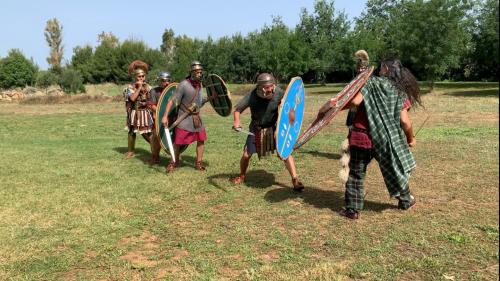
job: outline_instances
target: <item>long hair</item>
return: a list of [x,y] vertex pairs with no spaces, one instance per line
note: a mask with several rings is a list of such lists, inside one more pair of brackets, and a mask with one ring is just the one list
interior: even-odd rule
[[388,67],[388,73],[386,76],[392,83],[396,88],[401,95],[405,95],[409,100],[412,106],[417,106],[422,104],[420,96],[420,90],[417,79],[415,77],[410,71],[410,70],[403,66],[400,60],[396,58],[387,58],[382,61],[380,65],[380,69],[384,66]]

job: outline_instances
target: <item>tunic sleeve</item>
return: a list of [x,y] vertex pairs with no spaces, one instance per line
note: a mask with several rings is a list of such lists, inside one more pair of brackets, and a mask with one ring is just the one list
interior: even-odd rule
[[249,107],[250,101],[250,97],[252,92],[250,91],[237,103],[234,110],[240,112],[240,113],[244,111],[245,109]]

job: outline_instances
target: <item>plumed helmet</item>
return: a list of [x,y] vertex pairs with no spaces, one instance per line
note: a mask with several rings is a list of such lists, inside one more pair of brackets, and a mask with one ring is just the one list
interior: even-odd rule
[[191,64],[190,71],[201,70],[203,70],[203,68],[201,64],[202,63],[196,60],[192,61]]
[[158,76],[158,80],[162,80],[165,79],[170,80],[171,78],[171,77],[170,73],[165,71],[166,72],[160,72]]
[[140,60],[134,60],[133,62],[129,64],[128,68],[128,72],[130,76],[134,76],[143,75],[147,74],[148,70],[148,65],[144,62]]
[[357,61],[357,65],[360,66],[367,67],[369,64],[369,58],[368,53],[364,50],[359,50],[355,52],[354,56],[356,57]]
[[257,85],[259,86],[263,86],[271,84],[275,84],[275,80],[272,74],[268,73],[262,73],[258,75],[257,80]]

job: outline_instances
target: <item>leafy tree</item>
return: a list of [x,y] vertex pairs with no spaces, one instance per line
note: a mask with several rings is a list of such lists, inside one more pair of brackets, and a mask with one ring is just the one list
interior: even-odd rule
[[94,81],[97,83],[108,82],[118,82],[117,75],[120,75],[120,67],[118,63],[118,56],[119,50],[116,45],[114,40],[108,40],[100,40],[100,45],[96,47],[92,59],[91,67],[92,79]]
[[57,74],[51,71],[39,71],[36,78],[36,86],[40,88],[46,88],[50,86],[59,84],[60,79]]
[[171,29],[165,29],[165,30],[162,36],[162,43],[160,47],[161,52],[163,52],[167,57],[170,60],[173,55],[174,50],[175,46],[175,34],[173,30]]
[[[196,60],[200,60],[200,55],[202,47],[202,41],[198,39],[192,39],[185,35],[175,37],[174,42],[174,47],[175,49],[173,55],[172,60],[168,68],[171,69],[171,75],[174,80],[179,81],[183,79],[188,75],[191,61]],[[204,65],[206,64],[203,61],[200,62]]]
[[107,32],[103,31],[98,35],[98,42],[101,44],[105,43],[106,44],[113,48],[114,48],[118,47],[119,43],[119,39],[111,32]]
[[65,68],[62,72],[61,74],[60,85],[63,90],[67,93],[74,93],[85,92],[85,88],[83,84],[83,78],[79,71],[76,70],[71,68]]
[[477,19],[478,19],[477,31],[473,34],[472,39],[474,46],[474,50],[472,54],[472,67],[475,73],[471,74],[475,78],[480,78],[498,81],[499,69],[499,2],[495,0],[488,0],[483,2]]
[[28,85],[32,85],[35,81],[38,70],[33,61],[26,59],[19,49],[13,49],[9,51],[8,56],[0,60],[0,88],[23,87]]
[[62,33],[63,27],[56,18],[54,18],[47,21],[44,34],[50,49],[50,53],[47,59],[48,64],[51,65],[52,70],[60,74],[61,68],[61,64],[63,56],[64,48],[62,41]]
[[327,72],[340,71],[347,71],[351,66],[350,52],[346,52],[341,46],[347,42],[347,35],[350,28],[350,24],[344,12],[335,14],[334,1],[316,0],[314,8],[314,14],[308,14],[307,9],[303,8],[300,17],[300,22],[297,28],[302,35],[312,52],[311,60],[308,64],[311,70],[315,72],[317,81],[325,82]]
[[466,13],[471,7],[469,1],[457,0],[441,0],[425,1],[414,1],[404,2],[402,11],[400,15],[394,16],[389,38],[389,42],[393,42],[392,46],[404,61],[408,62],[416,72],[420,74],[420,77],[432,81],[438,79],[447,72],[450,68],[458,66],[466,50],[467,44],[470,40],[468,32],[466,32],[467,20]]
[[77,70],[81,73],[85,83],[93,83],[94,81],[92,74],[92,66],[93,50],[90,44],[82,47],[78,46],[73,49],[73,54],[70,65],[73,69]]

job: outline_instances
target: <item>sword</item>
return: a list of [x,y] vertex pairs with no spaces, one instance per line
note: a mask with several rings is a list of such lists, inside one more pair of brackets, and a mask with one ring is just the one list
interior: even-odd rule
[[417,130],[415,134],[414,133],[414,137],[416,137],[425,124],[429,119],[430,117],[430,113],[420,126]]
[[169,129],[166,127],[164,127],[164,132],[166,136],[168,147],[170,154],[173,160],[173,162],[176,162],[174,149],[173,146]]
[[[184,112],[183,114],[179,116],[173,124],[169,126],[169,128],[170,130],[174,128],[181,122],[188,117],[191,113],[189,112]],[[215,95],[204,100],[199,108],[200,109],[208,102],[213,100],[219,97],[224,96],[228,96],[226,95],[221,95],[215,94]]]
[[233,127],[231,128],[237,132],[243,133],[249,135],[255,136],[254,133],[250,132],[245,130],[240,127]]

